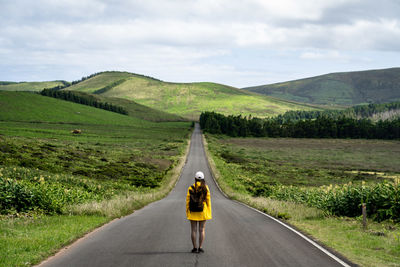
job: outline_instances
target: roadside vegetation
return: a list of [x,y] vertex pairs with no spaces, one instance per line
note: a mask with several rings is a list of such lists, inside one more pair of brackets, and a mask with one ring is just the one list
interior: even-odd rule
[[0,92],[0,254],[0,266],[23,266],[36,264],[61,248],[97,227],[113,219],[126,215],[151,202],[162,198],[172,189],[179,173],[191,131],[190,122],[168,122],[154,123],[129,116],[30,93],[10,92]]
[[[342,254],[354,262],[363,266],[397,266],[400,261],[400,205],[400,166],[400,145],[399,141],[335,139],[254,138],[233,138],[221,135],[206,134],[210,162],[220,186],[229,197],[239,200],[271,215],[286,221]],[[368,227],[363,231],[360,205],[367,202]]]

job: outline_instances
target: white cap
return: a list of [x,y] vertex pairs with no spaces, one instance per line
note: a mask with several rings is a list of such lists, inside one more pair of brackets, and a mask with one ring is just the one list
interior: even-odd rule
[[203,180],[204,179],[204,175],[203,172],[199,171],[197,173],[196,171],[195,178],[198,180]]

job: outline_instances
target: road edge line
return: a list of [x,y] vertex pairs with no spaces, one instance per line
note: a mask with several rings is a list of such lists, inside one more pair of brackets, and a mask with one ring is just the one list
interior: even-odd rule
[[267,214],[259,210],[239,201],[235,200],[232,200],[235,202],[243,205],[267,217],[271,219],[285,227],[298,235],[323,252],[343,266],[347,267],[351,267],[352,266],[348,264],[338,257],[326,249],[325,248],[309,238],[297,230],[270,215]]
[[206,152],[204,144],[206,140],[204,135],[202,132],[202,144],[204,149],[204,153],[206,157],[207,161],[207,165],[213,179],[218,189],[223,195],[226,198],[237,203],[245,206],[271,219],[298,235],[318,249],[333,259],[340,264],[345,267],[350,267],[352,266],[348,264],[325,248],[309,238],[297,230],[293,228],[285,223],[277,219],[272,216],[261,211],[244,203],[237,200],[231,199],[228,195],[223,192],[216,179],[215,176],[214,172],[209,162],[209,159]]

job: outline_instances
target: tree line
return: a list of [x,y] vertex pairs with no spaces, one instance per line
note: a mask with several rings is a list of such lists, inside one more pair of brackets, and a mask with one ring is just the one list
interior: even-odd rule
[[200,116],[200,125],[203,130],[213,134],[223,134],[234,137],[281,137],[304,138],[355,138],[378,139],[400,139],[400,118],[393,120],[381,120],[375,123],[368,119],[357,119],[343,116],[338,118],[333,118],[326,116],[320,116],[314,119],[296,120],[298,121],[287,120],[283,122],[276,118],[264,119],[231,115],[227,116],[213,112],[202,112]]
[[93,92],[93,94],[100,94],[104,93],[121,84],[127,80],[125,79],[122,79],[118,80],[104,87]]
[[123,107],[111,104],[106,102],[102,102],[98,101],[93,97],[89,95],[79,94],[77,94],[71,91],[64,91],[49,89],[45,89],[40,92],[41,95],[55,98],[62,99],[68,101],[77,103],[94,107],[122,114],[127,115],[128,113]]
[[[344,116],[357,119],[367,118],[371,118],[376,117],[373,115],[384,113],[392,114],[397,115],[390,111],[396,111],[400,110],[400,101],[397,102],[378,104],[361,105],[348,108],[344,110],[335,110],[313,111],[303,111],[299,110],[295,111],[288,111],[281,115],[279,115],[275,118],[281,123],[291,120],[294,121],[308,119],[315,119],[322,116],[327,117],[334,119],[338,119]],[[393,117],[392,115],[387,118]]]

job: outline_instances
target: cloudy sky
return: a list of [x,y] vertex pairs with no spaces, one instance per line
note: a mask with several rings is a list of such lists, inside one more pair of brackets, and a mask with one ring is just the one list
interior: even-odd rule
[[279,82],[334,72],[400,67],[400,1],[395,0],[227,0],[28,0],[0,0],[0,80],[9,81],[75,80],[98,71],[113,70],[127,71],[147,75],[167,81],[181,82],[210,81],[241,87]]

